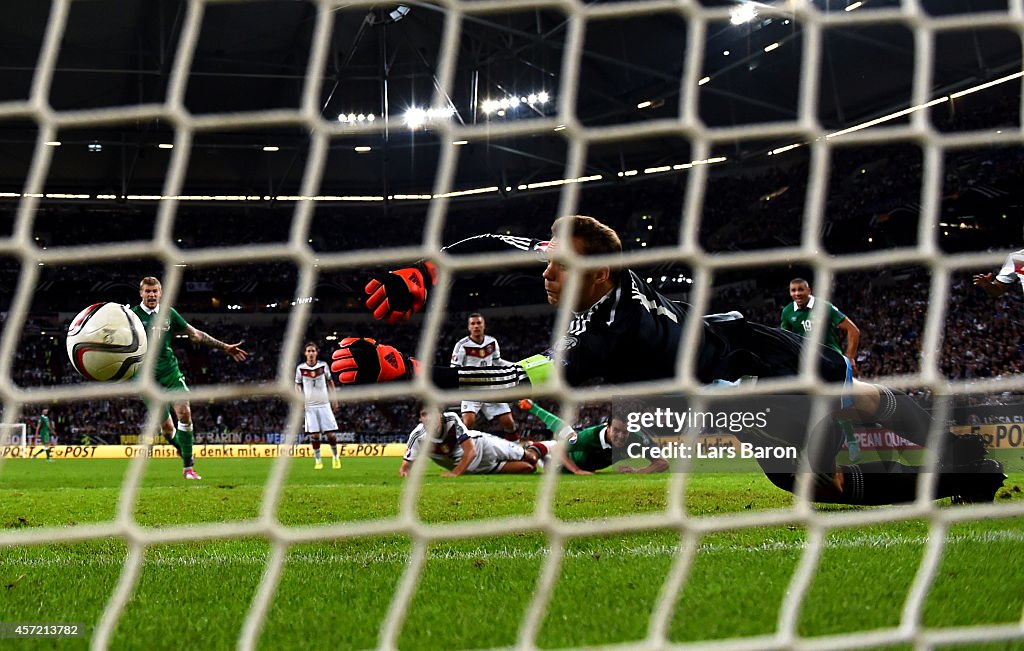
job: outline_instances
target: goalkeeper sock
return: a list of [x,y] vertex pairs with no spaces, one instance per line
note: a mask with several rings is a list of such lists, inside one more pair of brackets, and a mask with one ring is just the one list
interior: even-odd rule
[[[874,505],[881,505],[911,502],[917,497],[918,475],[926,469],[921,466],[907,466],[895,462],[883,460],[860,464],[840,467],[844,477],[843,504]],[[979,473],[940,473],[933,498],[939,499],[961,494],[967,485],[979,481]]]
[[883,505],[910,502],[916,498],[917,476],[922,468],[914,466],[908,466],[888,461],[876,461],[856,465],[840,466],[839,470],[843,473],[843,490],[842,497],[836,503],[855,505]]
[[927,445],[929,432],[933,422],[931,416],[923,409],[908,395],[898,390],[894,390],[881,385],[875,385],[879,392],[880,404],[875,416],[879,422],[891,428],[897,434],[921,446]]
[[194,466],[193,451],[193,444],[194,438],[193,431],[193,427],[192,423],[186,424],[179,422],[177,429],[177,437],[180,447],[179,449],[182,457],[184,467],[187,468]]

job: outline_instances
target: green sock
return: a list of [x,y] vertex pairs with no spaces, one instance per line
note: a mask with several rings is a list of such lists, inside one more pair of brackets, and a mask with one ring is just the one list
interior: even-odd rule
[[166,442],[170,445],[172,445],[178,452],[181,456],[181,447],[177,439],[174,435],[166,435],[165,433],[164,437]]
[[179,439],[180,449],[184,467],[188,468],[193,466],[193,445],[194,437],[192,429],[184,430],[179,427],[177,431],[177,438]]
[[549,429],[553,433],[557,435],[560,431],[569,426],[561,419],[552,413],[547,411],[535,403],[533,403],[529,411],[537,416]]
[[48,447],[46,449],[46,458],[49,460],[51,457],[51,449],[52,448]]

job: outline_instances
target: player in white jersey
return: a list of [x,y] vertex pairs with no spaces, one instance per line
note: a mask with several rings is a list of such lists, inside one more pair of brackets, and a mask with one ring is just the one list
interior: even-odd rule
[[405,477],[424,446],[433,443],[428,455],[433,461],[447,470],[442,476],[451,477],[467,474],[528,474],[534,472],[538,459],[535,450],[525,450],[517,444],[489,434],[468,429],[456,413],[449,411],[439,413],[427,409],[425,405],[418,405],[419,424],[410,434],[399,472],[401,477]]
[[296,391],[304,396],[305,410],[305,431],[310,435],[315,461],[315,469],[320,471],[323,467],[320,450],[322,433],[326,433],[332,456],[332,469],[341,468],[337,450],[337,441],[335,433],[338,428],[332,407],[336,409],[337,405],[330,397],[335,388],[328,366],[325,362],[318,359],[318,348],[315,343],[310,342],[305,345],[304,351],[305,361],[297,366],[295,376]]
[[[485,333],[486,324],[483,315],[475,312],[468,317],[467,324],[469,335],[459,340],[453,349],[451,367],[498,367],[508,365],[502,358],[499,345],[494,337]],[[468,428],[473,429],[476,423],[477,413],[482,412],[485,419],[498,421],[507,439],[517,441],[518,435],[509,405],[505,403],[489,403],[477,401],[465,400],[461,403],[462,418]]]
[[998,274],[994,276],[992,273],[973,275],[973,284],[982,288],[990,297],[997,298],[1010,289],[1012,285],[1019,283],[1024,287],[1024,248],[1008,255]]

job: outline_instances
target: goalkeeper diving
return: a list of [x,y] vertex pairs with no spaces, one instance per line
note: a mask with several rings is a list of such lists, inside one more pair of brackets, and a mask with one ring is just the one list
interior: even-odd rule
[[[570,386],[674,379],[684,326],[692,311],[688,305],[667,298],[629,269],[604,264],[581,272],[576,297],[562,296],[570,272],[556,255],[566,238],[577,255],[613,258],[623,252],[617,232],[590,216],[568,216],[554,221],[550,242],[490,235],[469,238],[446,248],[448,252],[476,252],[495,245],[547,252],[548,258],[542,277],[549,305],[572,299],[574,314],[568,330],[558,343],[562,353],[560,370]],[[930,469],[884,460],[841,466],[834,460],[843,446],[842,431],[832,426],[818,427],[809,439],[806,413],[773,421],[771,427],[741,432],[739,438],[764,449],[788,444],[805,452],[813,442],[813,500],[828,503],[875,505],[914,501],[918,492],[918,475]],[[739,311],[702,316],[699,344],[693,355],[695,378],[707,385],[738,382],[744,377],[773,378],[798,376],[803,340],[793,333],[747,321]],[[911,397],[896,389],[854,380],[848,360],[840,353],[821,345],[807,351],[815,357],[821,379],[845,387],[831,417],[879,423],[918,445],[928,446],[933,420]],[[991,502],[1005,479],[1001,464],[987,456],[983,438],[943,433],[937,451],[939,476],[933,495],[968,502]],[[417,361],[394,348],[373,339],[345,338],[333,355],[332,369],[343,383],[365,384],[409,379],[420,370]],[[553,351],[546,351],[508,366],[495,368],[429,367],[432,382],[440,388],[470,390],[543,386],[554,371]],[[367,285],[368,305],[377,319],[397,324],[423,308],[437,278],[436,267],[428,261],[372,281]],[[789,469],[761,465],[767,477],[780,488],[793,492],[802,463],[795,461]]]

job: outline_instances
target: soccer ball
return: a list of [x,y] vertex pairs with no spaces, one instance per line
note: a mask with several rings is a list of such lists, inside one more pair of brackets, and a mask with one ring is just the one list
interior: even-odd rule
[[147,336],[142,322],[129,308],[113,302],[93,304],[81,311],[74,319],[69,327],[66,343],[68,354],[72,365],[77,372],[89,380],[118,382],[133,378],[141,363],[148,348]]

